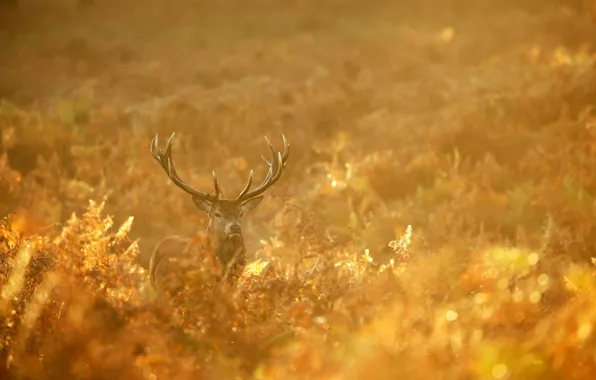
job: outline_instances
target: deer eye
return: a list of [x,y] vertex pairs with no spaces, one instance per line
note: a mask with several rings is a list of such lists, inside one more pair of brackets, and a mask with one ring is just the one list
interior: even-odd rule
[[241,218],[242,217],[244,213],[243,212],[239,212],[238,216]]
[[214,213],[214,216],[219,219],[220,218],[222,217],[222,214],[220,213]]

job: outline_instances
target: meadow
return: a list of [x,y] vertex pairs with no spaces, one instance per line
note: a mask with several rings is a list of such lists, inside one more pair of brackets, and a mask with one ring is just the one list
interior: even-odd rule
[[[593,379],[596,372],[596,9],[579,0],[418,0],[345,0],[157,1],[25,0],[0,4],[0,379],[182,380],[187,379]],[[188,195],[172,184],[148,151],[151,140],[158,133],[162,144],[175,131],[176,171],[192,186],[210,192],[214,169],[226,195],[239,192],[252,168],[259,184],[267,171],[259,155],[267,153],[264,135],[279,147],[283,133],[292,147],[285,174],[245,222],[248,266],[236,283],[215,282],[207,268],[189,277],[187,289],[173,302],[164,302],[148,284],[148,262],[155,245],[170,234],[201,238],[208,221]]]

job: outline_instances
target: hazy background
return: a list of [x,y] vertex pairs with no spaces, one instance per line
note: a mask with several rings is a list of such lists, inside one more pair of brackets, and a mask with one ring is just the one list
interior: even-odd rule
[[[412,226],[412,265],[406,270],[397,304],[414,308],[427,325],[419,337],[405,321],[395,347],[377,352],[375,379],[401,375],[411,378],[592,378],[594,338],[580,345],[577,330],[596,322],[592,258],[596,256],[596,119],[592,110],[596,97],[596,4],[588,1],[538,0],[299,1],[3,0],[0,9],[0,216],[12,211],[14,228],[22,236],[55,236],[72,213],[83,214],[90,199],[106,202],[105,211],[118,226],[134,215],[130,239],[139,241],[138,261],[145,267],[155,243],[171,234],[191,235],[207,224],[188,195],[171,184],[148,150],[151,138],[159,132],[163,147],[171,132],[176,132],[174,160],[181,177],[193,186],[210,192],[213,168],[228,197],[236,196],[253,167],[257,183],[266,173],[259,156],[266,151],[265,134],[281,149],[281,133],[287,135],[292,151],[285,175],[247,222],[248,254],[290,262],[305,249],[329,258],[368,251],[377,265],[396,259],[386,245]],[[471,302],[478,292],[507,291],[509,301],[518,288],[519,267],[501,263],[504,256],[521,263],[537,251],[541,260],[532,284],[539,286],[540,304],[524,297],[532,311],[504,311],[500,317],[462,320],[457,334],[471,338],[471,344],[432,340],[444,326],[430,321],[453,304]],[[288,373],[268,372],[271,378],[294,376],[349,378],[372,366],[361,352],[336,356],[333,346],[307,341],[304,350],[336,363],[316,373],[312,364],[287,368]],[[408,318],[382,308],[386,299],[375,293],[370,307],[383,322],[363,318],[344,341],[380,343],[389,320]],[[258,358],[229,354],[253,365],[231,373],[264,378],[266,371],[255,376],[254,367],[276,365],[268,355]],[[568,285],[571,270],[588,289],[581,313],[569,305],[581,285]],[[501,363],[526,355],[540,355],[540,370],[511,363],[503,375]],[[560,347],[546,331],[557,326],[573,337]],[[357,286],[348,292],[357,306],[369,291]],[[477,349],[477,330],[483,330],[489,346],[481,355]],[[305,236],[325,242],[326,246],[304,246]],[[547,273],[551,294],[535,279]],[[265,339],[258,334],[247,338],[248,347]],[[292,346],[285,353],[296,360],[299,355]],[[291,307],[291,296],[281,305]]]

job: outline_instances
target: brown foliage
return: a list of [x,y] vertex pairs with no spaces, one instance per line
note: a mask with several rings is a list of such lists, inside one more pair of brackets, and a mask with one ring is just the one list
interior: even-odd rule
[[[0,377],[19,379],[302,379],[306,378],[511,379],[592,379],[596,373],[596,267],[596,147],[594,27],[579,1],[415,1],[249,2],[158,1],[100,2],[79,8],[66,1],[52,6],[35,1],[4,9],[0,19],[0,279]],[[187,196],[173,187],[149,153],[149,141],[156,132],[163,136],[177,132],[177,171],[196,188],[210,188],[212,168],[228,194],[243,184],[251,167],[258,168],[263,135],[286,135],[294,150],[285,175],[246,223],[249,265],[235,282],[216,281],[202,234],[206,223]],[[176,280],[179,285],[169,299],[158,296],[148,284],[147,262],[156,243],[173,234],[190,237],[194,266]]]

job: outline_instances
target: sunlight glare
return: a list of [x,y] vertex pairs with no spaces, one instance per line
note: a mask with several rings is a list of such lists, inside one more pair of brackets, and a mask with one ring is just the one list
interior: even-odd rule
[[445,316],[448,321],[452,322],[456,320],[458,316],[458,314],[456,311],[452,310],[448,310]]
[[583,341],[587,339],[591,334],[592,330],[592,325],[589,323],[583,323],[579,328],[577,332],[577,336],[579,340]]
[[503,364],[498,364],[494,366],[492,370],[492,374],[495,379],[500,379],[504,377],[507,374],[508,370],[507,366]]
[[446,27],[440,32],[439,37],[442,42],[450,42],[452,41],[455,34],[455,30],[451,27]]
[[270,261],[266,261],[259,259],[255,261],[250,263],[245,267],[244,274],[252,276],[259,276],[268,265]]

